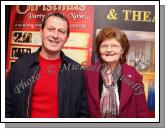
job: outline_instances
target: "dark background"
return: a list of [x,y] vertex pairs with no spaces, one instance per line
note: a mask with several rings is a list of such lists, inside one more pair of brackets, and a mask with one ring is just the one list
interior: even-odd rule
[[[9,5],[5,6],[5,68],[6,66],[7,59],[7,55],[8,41],[9,27],[10,23],[10,11],[11,7],[12,6]],[[3,33],[2,31],[1,33]]]

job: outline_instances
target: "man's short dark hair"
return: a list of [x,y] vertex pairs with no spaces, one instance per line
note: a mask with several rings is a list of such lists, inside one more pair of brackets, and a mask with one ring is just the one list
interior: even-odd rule
[[53,13],[55,14],[50,14],[46,16],[42,23],[42,31],[44,29],[46,22],[46,21],[49,17],[54,16],[60,18],[61,18],[61,19],[66,21],[68,26],[67,29],[67,35],[69,38],[70,28],[69,21],[68,20],[63,14],[59,13]]

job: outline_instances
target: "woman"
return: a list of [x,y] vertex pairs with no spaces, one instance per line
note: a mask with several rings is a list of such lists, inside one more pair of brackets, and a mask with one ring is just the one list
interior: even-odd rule
[[146,118],[148,113],[147,108],[145,95],[144,90],[144,86],[142,82],[142,77],[135,69],[135,68],[126,64],[126,56],[128,52],[129,48],[129,42],[125,33],[122,32],[115,28],[103,28],[98,34],[96,38],[96,44],[95,51],[97,55],[100,60],[100,62],[93,65],[87,69],[85,69],[85,74],[88,100],[89,110],[90,117],[97,118],[101,117],[108,118]]

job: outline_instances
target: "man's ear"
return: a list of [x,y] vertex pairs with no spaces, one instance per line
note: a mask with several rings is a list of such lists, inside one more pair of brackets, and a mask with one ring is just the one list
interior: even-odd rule
[[69,37],[67,37],[65,43],[68,41]]
[[44,30],[40,29],[40,35],[42,39],[42,31]]

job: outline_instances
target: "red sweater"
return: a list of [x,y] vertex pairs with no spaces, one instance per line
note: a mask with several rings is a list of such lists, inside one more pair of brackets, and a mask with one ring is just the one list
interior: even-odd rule
[[39,74],[40,76],[38,80],[37,80],[33,89],[32,96],[31,115],[32,118],[53,118],[58,117],[58,74],[61,61],[60,59],[52,60],[45,59],[40,55],[39,54],[40,69]]

